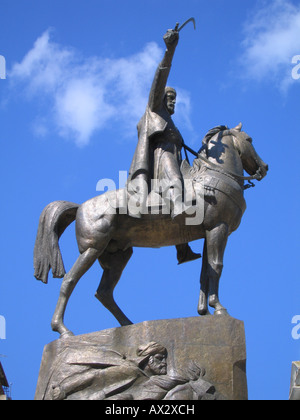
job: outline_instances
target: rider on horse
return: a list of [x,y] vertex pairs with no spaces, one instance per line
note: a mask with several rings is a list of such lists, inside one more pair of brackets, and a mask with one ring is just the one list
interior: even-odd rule
[[[131,214],[129,207],[129,214],[134,217],[141,217],[146,206],[148,194],[153,190],[169,199],[171,215],[173,219],[183,213],[183,179],[180,167],[182,160],[181,152],[184,142],[171,117],[175,113],[176,93],[175,89],[166,86],[171,67],[172,61],[179,38],[179,33],[176,29],[167,31],[164,40],[167,48],[163,58],[156,71],[150,93],[146,111],[138,125],[138,142],[130,169],[127,187],[129,195],[139,197],[141,203],[140,210]],[[177,245],[177,256],[179,264],[200,258],[201,254],[195,254],[187,244]]]

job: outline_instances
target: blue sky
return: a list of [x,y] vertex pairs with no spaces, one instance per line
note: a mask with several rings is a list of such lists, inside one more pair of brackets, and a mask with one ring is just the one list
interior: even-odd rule
[[[295,56],[300,55],[300,5],[297,1],[179,0],[84,0],[42,0],[0,0],[0,54],[6,59],[6,79],[0,80],[1,162],[2,197],[1,202],[1,251],[0,314],[6,321],[6,338],[0,340],[1,360],[12,388],[13,399],[33,399],[44,345],[58,338],[49,326],[62,281],[50,278],[48,286],[34,280],[32,254],[40,213],[47,204],[58,199],[81,203],[96,195],[96,183],[103,178],[113,179],[118,187],[119,171],[128,171],[137,141],[136,125],[144,111],[154,71],[164,52],[163,36],[166,30],[194,15],[197,25],[195,32],[191,25],[182,30],[169,81],[178,91],[178,105],[174,119],[187,144],[196,149],[200,147],[202,138],[209,129],[222,123],[234,128],[241,120],[244,129],[253,139],[256,150],[270,168],[268,176],[253,189],[246,191],[247,210],[239,230],[229,238],[220,288],[222,301],[232,316],[245,321],[249,399],[288,399],[291,363],[300,359],[300,341],[292,337],[292,318],[300,314],[298,261],[299,213],[299,106],[300,80]],[[134,322],[148,320],[196,316],[201,265],[199,261],[177,267],[174,247],[159,250],[136,249],[115,292],[117,303]],[[77,335],[118,326],[117,322],[94,297],[102,272],[96,264],[78,284],[67,308],[66,323]],[[62,237],[61,248],[66,268],[70,269],[78,254],[73,224]],[[191,244],[195,251],[202,252],[203,240]]]

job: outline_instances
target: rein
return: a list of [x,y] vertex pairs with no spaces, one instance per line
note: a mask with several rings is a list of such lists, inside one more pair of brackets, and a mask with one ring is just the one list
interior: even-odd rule
[[255,175],[244,177],[246,176],[241,176],[230,171],[226,171],[220,168],[220,167],[199,154],[198,157],[198,158],[206,163],[210,168],[214,170],[225,174],[237,179],[245,181],[258,180],[262,179],[261,178],[261,176],[259,172],[260,170],[257,171]]

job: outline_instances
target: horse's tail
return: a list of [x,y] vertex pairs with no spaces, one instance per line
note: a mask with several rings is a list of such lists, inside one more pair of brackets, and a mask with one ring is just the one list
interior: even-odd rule
[[59,238],[68,226],[75,220],[77,211],[79,205],[74,203],[63,201],[55,201],[46,206],[40,217],[37,235],[34,250],[34,275],[36,279],[40,280],[44,283],[48,283],[48,275],[51,268],[52,272],[54,278],[62,278],[66,273],[63,262],[61,252],[59,246]]

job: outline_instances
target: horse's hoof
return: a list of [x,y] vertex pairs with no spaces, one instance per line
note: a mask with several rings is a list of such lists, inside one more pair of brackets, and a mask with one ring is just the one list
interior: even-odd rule
[[120,323],[121,326],[128,326],[133,325],[133,321],[132,323],[128,318],[127,320],[125,320],[121,322]]
[[207,308],[198,308],[198,314],[201,316],[206,316],[211,315],[211,314]]
[[60,339],[64,339],[72,337],[74,337],[74,334],[70,331],[66,331],[62,333],[61,332]]
[[229,314],[225,308],[221,308],[223,309],[216,310],[214,313],[214,315],[219,316],[229,316]]

